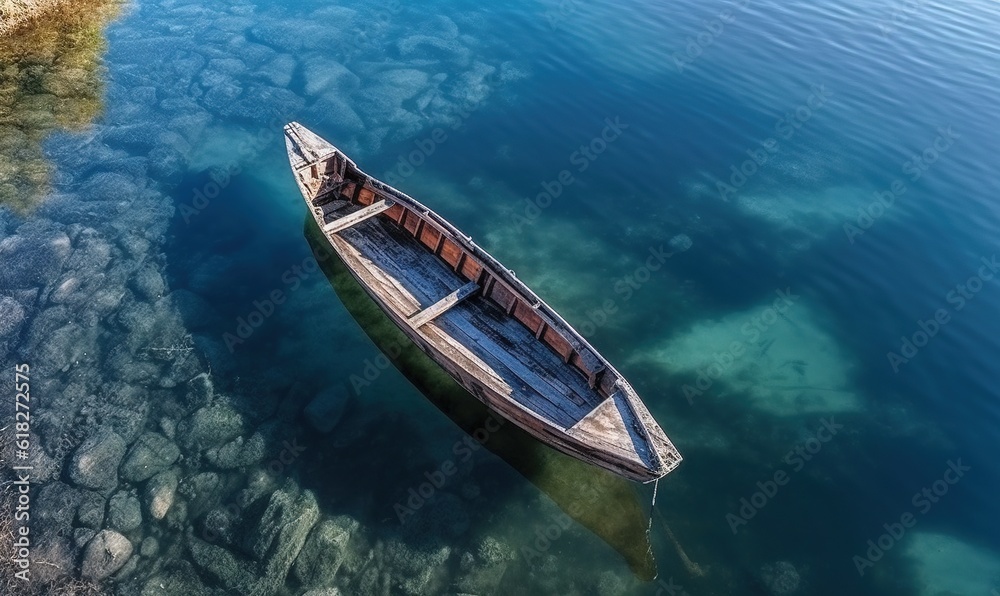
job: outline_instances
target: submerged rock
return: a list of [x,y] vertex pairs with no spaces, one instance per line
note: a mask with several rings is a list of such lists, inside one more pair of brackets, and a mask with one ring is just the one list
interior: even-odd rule
[[186,560],[170,559],[166,564],[166,569],[151,577],[144,584],[140,596],[174,596],[178,595],[191,596],[207,596],[216,592],[208,589],[200,580],[194,567]]
[[459,65],[466,63],[469,58],[470,51],[455,39],[443,39],[439,37],[428,35],[417,34],[406,37],[397,42],[397,47],[400,55],[406,57],[417,56],[426,58],[450,60]]
[[201,537],[210,542],[223,544],[228,546],[233,544],[236,538],[240,521],[238,508],[221,506],[213,509],[206,514],[203,523],[203,530]]
[[314,47],[325,47],[335,40],[335,33],[340,29],[308,19],[297,20],[287,19],[273,20],[256,25],[250,29],[250,38],[273,47],[279,50],[294,53]]
[[201,373],[189,380],[185,399],[188,405],[195,407],[203,407],[208,405],[212,402],[214,395],[214,386],[211,377],[208,373]]
[[246,440],[241,436],[221,447],[209,449],[205,454],[205,458],[216,467],[223,469],[234,469],[256,464],[264,460],[267,446],[264,433],[257,431]]
[[145,346],[152,338],[156,323],[155,311],[149,302],[136,300],[129,300],[122,304],[114,319],[124,330],[129,332],[128,343],[135,349]]
[[[173,147],[161,146],[157,146],[149,153],[150,165],[150,173],[153,178],[169,184],[175,184],[180,181],[188,165],[187,161],[183,153]],[[171,132],[170,134],[178,134]]]
[[277,488],[274,477],[270,474],[262,470],[257,469],[250,472],[247,479],[246,486],[236,494],[236,504],[245,511],[255,508],[265,498],[270,496]]
[[21,329],[25,320],[26,314],[24,308],[18,302],[11,298],[4,296],[0,296],[0,340],[14,337]]
[[96,534],[87,545],[84,551],[81,572],[84,578],[99,580],[103,580],[123,567],[131,556],[133,551],[133,546],[130,541],[121,534],[111,530],[103,530]]
[[86,201],[96,201],[133,202],[140,194],[142,190],[140,183],[135,178],[118,173],[100,172],[92,175],[81,187],[79,191],[80,198]]
[[491,536],[487,536],[478,544],[476,552],[476,558],[482,562],[490,565],[512,560],[516,557],[510,547]]
[[360,78],[345,66],[331,60],[326,56],[315,55],[303,57],[303,69],[305,80],[305,90],[308,95],[317,95],[328,90],[336,90],[340,92],[346,92],[356,89],[360,83]]
[[305,586],[323,586],[331,584],[343,562],[351,536],[359,528],[359,523],[349,516],[343,515],[319,523],[313,528],[296,561],[293,572],[296,578]]
[[159,541],[154,537],[150,536],[147,537],[141,542],[139,551],[141,556],[149,558],[154,557],[159,550]]
[[693,246],[693,242],[691,238],[685,234],[680,234],[675,236],[669,241],[669,245],[672,250],[678,252],[683,252],[688,250]]
[[801,581],[800,574],[792,563],[785,561],[780,561],[773,563],[764,565],[761,569],[761,578],[770,593],[776,596],[783,596],[794,593],[799,589]]
[[291,81],[297,65],[295,58],[287,54],[281,54],[255,71],[256,75],[264,78],[279,87],[286,87]]
[[70,478],[76,484],[83,487],[97,490],[113,488],[117,485],[117,470],[126,450],[126,443],[119,435],[108,429],[99,429],[95,434],[83,442],[77,449],[72,459],[69,474]]
[[124,532],[130,532],[136,529],[141,525],[142,519],[140,504],[138,498],[133,494],[122,491],[120,491],[111,498],[108,504],[108,528]]
[[78,364],[90,354],[91,361],[96,350],[95,344],[98,328],[92,328],[86,329],[74,322],[65,325],[51,332],[46,338],[35,333],[35,327],[29,337],[27,349],[24,354],[37,364],[33,368],[45,375],[52,375],[68,371],[73,365]]
[[0,288],[7,289],[35,288],[44,286],[57,278],[71,251],[71,243],[69,237],[61,231],[49,230],[24,235],[20,234],[8,237],[0,241],[0,263],[4,263],[0,270]]
[[90,491],[83,491],[82,499],[76,513],[76,520],[82,526],[96,530],[103,526],[105,516],[106,500],[98,493]]
[[160,272],[154,267],[147,265],[137,271],[132,281],[132,287],[138,295],[148,300],[155,300],[160,298],[164,293],[166,289],[166,285]]
[[192,560],[202,572],[212,580],[218,583],[231,593],[262,595],[274,593],[265,591],[253,572],[252,565],[246,560],[238,556],[226,548],[206,542],[192,536],[188,536],[187,545]]
[[226,50],[230,55],[240,58],[250,69],[255,75],[265,63],[274,58],[276,52],[269,47],[263,45],[249,42],[244,36],[240,35],[229,40]]
[[[43,449],[32,449],[29,454],[27,460],[19,460],[19,463],[31,466],[31,478],[32,484],[39,483],[37,484],[45,483],[58,478],[61,474],[63,463],[63,457],[57,459],[51,456]],[[39,445],[43,444],[41,437],[33,431],[29,431],[29,445]],[[42,395],[46,390],[41,388]],[[39,430],[43,429],[40,424]]]
[[202,472],[197,474],[183,478],[178,489],[179,494],[184,495],[188,502],[193,516],[199,515],[203,512],[217,505],[221,500],[223,485],[223,479],[217,474],[213,472]]
[[239,96],[243,93],[243,89],[237,84],[228,82],[223,82],[212,87],[205,95],[202,100],[205,106],[223,116],[229,115],[231,107]]
[[186,448],[200,450],[220,446],[234,439],[245,431],[243,417],[230,406],[225,404],[213,404],[199,409],[189,418],[183,421],[178,428],[184,444]]
[[283,584],[289,571],[304,545],[311,529],[319,517],[319,510],[315,497],[311,491],[303,491],[290,479],[283,488],[273,493],[262,516],[252,531],[248,533],[243,542],[243,549],[261,564],[263,571],[261,593],[270,594],[277,590]]
[[107,376],[124,382],[147,385],[156,383],[159,377],[159,366],[155,363],[142,360],[125,343],[119,343],[110,349],[105,359],[103,369]]
[[175,470],[166,470],[152,477],[147,484],[145,491],[145,501],[148,512],[153,519],[160,520],[164,518],[170,509],[174,502],[180,478]]
[[[479,542],[475,549],[475,555],[466,552],[459,563],[463,574],[457,579],[456,586],[460,591],[479,594],[488,593],[496,593],[497,589],[508,566],[516,557],[515,551],[507,545],[493,537],[487,536]],[[607,585],[597,592],[602,595],[612,596],[621,593],[611,590],[607,591]]]
[[308,113],[310,118],[322,119],[337,132],[345,136],[365,131],[365,123],[357,113],[351,103],[334,94],[327,93],[316,101],[310,108]]
[[408,116],[422,122],[418,115],[411,114],[403,107],[405,102],[415,97],[427,88],[430,79],[426,73],[412,69],[398,69],[380,73],[377,77],[377,82],[364,88],[355,94],[357,109],[371,123],[378,125],[389,125],[401,123]]
[[121,465],[120,472],[122,479],[131,482],[141,482],[170,467],[180,457],[180,449],[172,442],[161,434],[148,432],[140,436],[132,446]]
[[[253,120],[263,125],[272,126],[276,119],[287,120],[295,119],[305,105],[305,101],[297,94],[285,89],[257,83],[252,83],[248,87],[242,99],[234,109],[235,115]],[[279,138],[277,131],[271,130],[272,138]]]
[[110,126],[103,128],[102,140],[110,147],[117,149],[122,149],[134,155],[146,155],[159,143],[158,138],[163,129],[158,125],[144,122],[125,125]]
[[378,549],[383,569],[391,571],[393,584],[397,587],[398,593],[416,596],[423,594],[440,592],[429,584],[436,573],[441,573],[451,555],[451,548],[445,544],[431,540],[426,540],[416,545],[409,545],[400,539],[394,538],[382,544],[382,548]]
[[208,61],[207,69],[211,71],[218,71],[236,77],[243,75],[247,70],[246,64],[241,60],[237,58],[218,58]]
[[456,77],[449,89],[449,93],[453,100],[466,111],[475,109],[485,101],[495,89],[494,74],[498,70],[494,66],[481,62],[475,62],[470,69]]

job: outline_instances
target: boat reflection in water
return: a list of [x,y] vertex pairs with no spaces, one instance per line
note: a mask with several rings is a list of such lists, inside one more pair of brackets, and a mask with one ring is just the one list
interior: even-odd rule
[[[646,532],[648,520],[648,503],[640,499],[636,484],[549,448],[513,424],[502,424],[497,432],[492,432],[484,446],[508,464],[548,496],[565,513],[595,534],[622,555],[636,576],[645,581],[653,580],[657,572]],[[338,296],[362,329],[403,375],[439,409],[466,432],[472,434],[481,429],[496,426],[488,420],[493,416],[485,405],[455,381],[438,365],[409,340],[367,294],[326,241],[312,217],[307,217],[305,235],[323,270]]]

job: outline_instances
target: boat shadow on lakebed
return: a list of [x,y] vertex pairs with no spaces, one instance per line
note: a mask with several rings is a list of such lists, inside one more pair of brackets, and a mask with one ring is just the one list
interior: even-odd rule
[[638,485],[549,448],[513,424],[496,424],[497,415],[455,381],[400,331],[367,294],[325,240],[314,220],[307,216],[304,234],[324,273],[347,310],[366,334],[393,365],[436,407],[469,435],[480,439],[489,433],[482,444],[544,493],[564,512],[622,555],[635,575],[643,581],[652,581],[656,575],[656,567],[646,532],[648,521],[648,505],[639,499]]

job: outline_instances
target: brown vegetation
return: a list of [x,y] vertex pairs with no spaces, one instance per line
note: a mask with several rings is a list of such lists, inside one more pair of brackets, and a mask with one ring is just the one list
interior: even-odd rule
[[[38,0],[0,0],[0,203],[24,213],[48,191],[49,166],[41,151],[41,141],[57,128],[75,129],[87,125],[102,110],[103,82],[101,59],[106,45],[102,31],[106,23],[121,10],[121,3],[116,0],[76,0],[61,2]],[[25,14],[26,6],[45,3],[45,16],[4,35],[5,28],[10,29],[9,15]]]
[[37,16],[45,10],[51,8],[60,2],[60,0],[0,0],[0,36],[16,28]]
[[16,29],[47,11],[52,10],[66,0],[0,0],[0,36]]
[[[14,515],[16,494],[12,476],[10,459],[13,447],[12,423],[7,419],[9,425],[0,427],[0,594],[15,594],[27,596],[99,596],[104,593],[98,584],[69,576],[57,581],[43,582],[33,580],[25,581],[14,575],[21,569],[12,559],[15,548],[16,531]],[[52,565],[45,561],[32,558],[32,565]]]

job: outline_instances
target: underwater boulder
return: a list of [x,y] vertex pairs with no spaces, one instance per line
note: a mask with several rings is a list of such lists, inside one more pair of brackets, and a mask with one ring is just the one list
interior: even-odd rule
[[141,482],[170,467],[180,457],[180,449],[171,441],[159,433],[147,432],[139,437],[128,452],[120,468],[121,479],[131,482]]
[[103,530],[96,534],[87,545],[84,551],[81,572],[84,578],[99,580],[105,579],[123,567],[131,556],[133,551],[133,546],[129,540],[120,533],[110,530]]
[[799,589],[801,582],[800,574],[794,565],[787,561],[778,561],[778,562],[766,564],[762,567],[760,573],[762,581],[770,593],[776,596],[785,596],[794,593]]
[[352,535],[360,526],[359,522],[346,515],[341,515],[336,517],[322,521],[313,528],[295,563],[293,571],[295,577],[305,586],[327,586],[332,584],[345,558],[347,547]]
[[8,237],[0,241],[0,261],[4,264],[0,270],[0,289],[15,289],[43,287],[57,278],[72,249],[69,237],[61,231],[49,231],[26,236],[20,234]]
[[117,485],[117,470],[126,451],[126,443],[119,435],[109,429],[101,428],[78,447],[72,458],[69,473],[70,479],[77,485],[81,487],[98,490],[113,488]]
[[144,495],[147,511],[153,519],[160,520],[164,518],[174,503],[179,481],[178,473],[174,470],[166,470],[152,477],[147,484]]
[[4,296],[0,296],[0,340],[2,340],[14,337],[19,333],[26,319],[26,313],[24,309],[18,302],[11,298]]
[[166,285],[158,269],[150,265],[145,265],[137,271],[132,279],[131,288],[141,297],[151,301],[156,300],[163,296],[166,289]]
[[82,495],[81,501],[76,511],[76,522],[81,526],[96,530],[101,528],[104,523],[106,502],[103,496],[99,493],[91,491],[81,491]]
[[107,522],[108,528],[125,533],[135,530],[141,525],[142,521],[141,507],[138,499],[134,494],[124,491],[120,491],[112,496],[108,503],[108,509]]
[[178,428],[184,448],[198,451],[223,445],[245,432],[244,418],[230,406],[226,404],[212,404],[199,409],[190,417],[181,422]]

